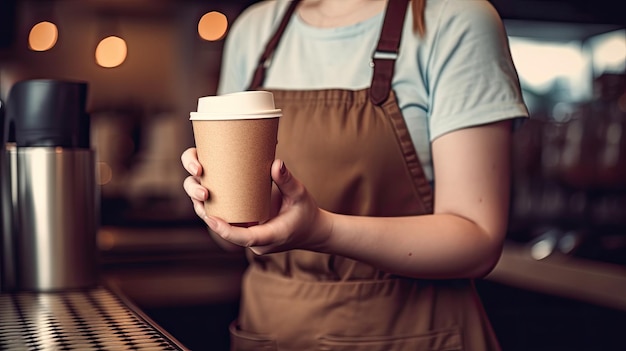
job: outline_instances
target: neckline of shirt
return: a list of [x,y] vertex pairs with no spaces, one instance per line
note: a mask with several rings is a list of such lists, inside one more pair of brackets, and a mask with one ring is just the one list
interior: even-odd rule
[[384,11],[360,22],[353,24],[344,26],[323,28],[314,26],[307,23],[302,19],[298,13],[295,13],[291,21],[295,28],[307,36],[316,38],[327,39],[338,39],[352,37],[371,30],[375,29],[379,30],[382,24],[384,15]]

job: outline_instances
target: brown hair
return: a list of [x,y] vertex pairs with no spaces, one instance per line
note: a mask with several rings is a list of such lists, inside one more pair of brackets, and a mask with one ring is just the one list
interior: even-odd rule
[[420,36],[424,35],[426,30],[425,26],[425,22],[424,15],[426,3],[427,0],[412,0],[413,27],[414,32],[418,33]]

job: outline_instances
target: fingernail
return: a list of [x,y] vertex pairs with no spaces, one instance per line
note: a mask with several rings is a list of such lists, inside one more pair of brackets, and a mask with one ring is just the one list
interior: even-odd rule
[[189,165],[188,163],[188,168],[192,173],[193,175],[197,175],[198,171],[198,166],[196,164],[192,163],[190,163]]
[[200,218],[204,220],[206,218],[206,214],[204,208],[204,206],[200,203],[194,203],[194,207],[197,214]]
[[280,173],[282,175],[286,174],[286,170],[287,171],[285,163],[282,161],[281,160]]
[[196,197],[199,199],[204,200],[205,198],[205,192],[203,190],[199,189],[198,188],[195,192]]

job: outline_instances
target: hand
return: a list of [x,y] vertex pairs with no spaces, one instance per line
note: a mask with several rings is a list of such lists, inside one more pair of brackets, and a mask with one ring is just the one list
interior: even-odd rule
[[320,209],[314,199],[309,194],[305,187],[290,172],[281,160],[274,160],[271,169],[271,176],[276,186],[272,192],[272,218],[264,223],[248,227],[234,226],[219,218],[205,214],[203,203],[208,197],[208,190],[200,185],[199,177],[202,173],[202,168],[197,159],[197,154],[195,148],[190,148],[183,153],[181,160],[184,166],[191,175],[184,180],[184,189],[192,200],[196,214],[203,219],[212,231],[223,239],[239,246],[248,247],[256,254],[262,254],[297,249],[320,250],[325,244],[331,232],[331,217],[329,213]]

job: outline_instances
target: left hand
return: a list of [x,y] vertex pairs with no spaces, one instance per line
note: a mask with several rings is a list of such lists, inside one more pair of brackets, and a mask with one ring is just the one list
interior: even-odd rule
[[211,230],[225,240],[243,247],[248,247],[255,253],[260,255],[268,253],[297,249],[315,250],[323,246],[329,235],[331,226],[329,213],[320,209],[303,184],[292,175],[281,160],[274,160],[271,169],[271,176],[276,186],[272,192],[272,202],[278,210],[271,211],[276,215],[266,222],[261,224],[248,227],[234,226],[220,218],[212,216],[205,216],[204,220]]

